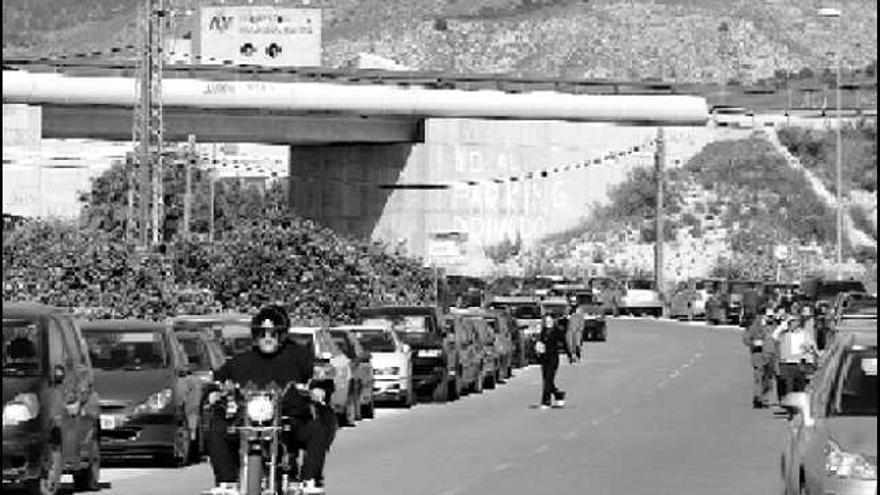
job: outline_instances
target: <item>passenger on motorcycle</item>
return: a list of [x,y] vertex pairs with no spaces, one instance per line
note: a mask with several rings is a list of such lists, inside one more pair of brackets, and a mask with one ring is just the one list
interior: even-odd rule
[[[313,375],[314,358],[311,349],[288,341],[284,338],[290,327],[288,313],[281,306],[269,305],[259,310],[250,323],[254,349],[234,356],[215,373],[215,381],[231,385],[269,387],[273,384],[282,388],[294,384],[281,400],[281,410],[283,415],[291,418],[292,428],[283,434],[281,439],[294,459],[301,448],[305,453],[300,477],[304,494],[324,494],[322,476],[325,457],[334,437],[336,426],[335,417],[325,403],[332,393],[332,384],[321,383],[320,387],[310,386]],[[240,465],[238,435],[228,433],[230,425],[225,408],[218,407],[219,391],[209,393],[208,401],[212,410],[206,441],[206,445],[215,477],[216,487],[208,493],[219,495],[238,494],[236,489]]]

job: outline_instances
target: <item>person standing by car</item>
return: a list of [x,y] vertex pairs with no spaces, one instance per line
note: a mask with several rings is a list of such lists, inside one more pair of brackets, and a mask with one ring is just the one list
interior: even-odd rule
[[753,394],[752,402],[753,408],[762,408],[767,406],[767,397],[772,387],[772,382],[775,375],[774,370],[776,346],[772,336],[773,330],[772,326],[774,314],[771,309],[767,309],[764,316],[760,319],[756,318],[743,334],[743,343],[749,348],[751,365],[753,370]]
[[[290,320],[286,311],[281,306],[269,305],[259,310],[251,322],[254,350],[234,356],[215,373],[215,381],[245,385],[249,382],[258,387],[264,387],[273,382],[282,388],[292,381],[299,390],[307,389],[313,376],[314,358],[310,349],[284,339],[290,327]],[[302,447],[306,452],[302,470],[303,494],[320,494],[325,492],[321,486],[324,460],[335,433],[335,424],[330,424],[321,410],[312,412],[312,403],[324,404],[333,391],[316,387],[311,389],[311,401],[293,390],[282,398],[282,414],[292,417],[293,429],[284,439],[290,452],[295,453]],[[217,486],[210,493],[220,495],[237,493],[235,487],[238,476],[238,437],[227,433],[229,424],[222,409],[215,406],[206,443]],[[213,391],[208,403],[215,404],[218,398]]]
[[542,368],[542,384],[541,409],[548,409],[553,405],[555,400],[557,404],[564,400],[565,393],[556,387],[555,378],[559,363],[559,352],[564,351],[568,357],[570,363],[574,363],[574,357],[568,345],[567,329],[560,328],[555,318],[548,313],[544,318],[539,338],[535,345],[535,350]]
[[[802,391],[806,388],[807,375],[811,373],[815,367],[815,361],[818,354],[813,329],[811,308],[806,304],[801,310],[798,318],[788,316],[774,331],[772,335],[779,347],[779,367],[776,378],[779,403],[788,393]],[[793,309],[797,308],[796,304]]]

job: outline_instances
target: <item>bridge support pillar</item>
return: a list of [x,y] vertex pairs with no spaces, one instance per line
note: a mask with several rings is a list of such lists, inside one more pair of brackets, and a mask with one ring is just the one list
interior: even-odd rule
[[424,167],[408,165],[421,162],[421,144],[341,144],[313,146],[293,144],[290,148],[290,204],[300,215],[314,220],[340,234],[402,244],[410,254],[422,253],[425,224],[424,195],[402,193],[400,183],[417,183]]

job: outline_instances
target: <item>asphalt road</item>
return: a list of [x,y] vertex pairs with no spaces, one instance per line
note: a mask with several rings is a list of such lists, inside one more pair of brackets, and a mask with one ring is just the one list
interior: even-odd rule
[[[589,343],[585,363],[562,366],[557,383],[569,393],[566,409],[542,410],[535,408],[540,392],[540,370],[536,366],[519,371],[513,379],[495,389],[448,404],[419,404],[411,410],[380,409],[377,418],[340,431],[329,455],[326,470],[329,495],[487,495],[584,494],[595,495],[754,495],[779,493],[779,453],[787,422],[770,411],[751,409],[749,360],[737,329],[651,320],[620,319],[610,322],[608,343]],[[211,468],[205,463],[182,469],[156,469],[147,464],[102,469],[102,495],[190,495],[212,485]]]

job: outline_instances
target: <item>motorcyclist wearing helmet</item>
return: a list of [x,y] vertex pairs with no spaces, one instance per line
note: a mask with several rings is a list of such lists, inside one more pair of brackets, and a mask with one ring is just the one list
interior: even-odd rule
[[[313,374],[314,358],[312,349],[285,339],[290,326],[290,319],[285,309],[276,305],[268,305],[259,310],[251,321],[252,350],[236,355],[226,362],[215,374],[216,381],[244,386],[250,384],[257,387],[265,387],[273,383],[282,388],[291,382],[300,390],[308,390]],[[282,439],[288,447],[288,451],[293,455],[301,448],[305,450],[305,457],[302,469],[303,492],[307,494],[323,494],[322,473],[326,453],[334,436],[336,424],[325,421],[326,415],[316,414],[312,407],[314,403],[324,404],[333,391],[326,388],[310,387],[311,401],[293,389],[282,400],[282,414],[292,418],[293,426],[292,431]],[[228,433],[229,422],[221,408],[215,406],[206,438],[206,444],[217,486],[209,493],[221,495],[236,493],[235,488],[239,470],[238,437]],[[212,392],[208,402],[214,404],[217,399],[216,392]]]
[[542,370],[543,383],[542,388],[541,409],[549,409],[553,404],[553,400],[559,402],[564,400],[564,392],[556,388],[555,379],[559,364],[559,354],[561,350],[568,356],[569,362],[574,362],[574,357],[568,344],[567,329],[561,327],[552,314],[546,313],[543,318],[541,331],[536,346],[536,351]]

